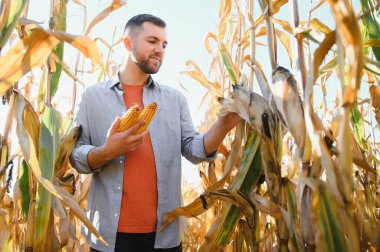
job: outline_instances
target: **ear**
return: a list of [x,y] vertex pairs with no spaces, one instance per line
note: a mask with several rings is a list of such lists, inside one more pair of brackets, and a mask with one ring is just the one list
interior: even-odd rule
[[123,38],[124,47],[129,51],[132,51],[132,38],[129,36],[127,36]]

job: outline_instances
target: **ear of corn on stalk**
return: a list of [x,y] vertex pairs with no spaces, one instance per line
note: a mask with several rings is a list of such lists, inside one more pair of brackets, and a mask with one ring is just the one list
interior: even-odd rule
[[139,134],[143,132],[147,129],[155,114],[157,110],[157,105],[155,102],[151,102],[153,103],[148,104],[141,112],[137,104],[129,108],[128,110],[121,118],[119,127],[117,131],[120,132],[124,131],[128,129],[132,126],[139,121],[145,121],[145,124],[143,125],[135,131],[133,133],[134,135]]

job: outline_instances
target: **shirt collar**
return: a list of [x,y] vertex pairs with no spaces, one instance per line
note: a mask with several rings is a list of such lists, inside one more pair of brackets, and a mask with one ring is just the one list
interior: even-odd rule
[[[119,89],[123,90],[122,89],[121,83],[118,75],[115,76],[115,77],[110,80],[109,80],[107,84],[109,88],[113,88],[115,86]],[[148,81],[149,82],[145,85],[150,88],[153,87],[158,87],[156,88],[160,89],[160,87],[158,83],[154,81],[151,75],[149,75]]]

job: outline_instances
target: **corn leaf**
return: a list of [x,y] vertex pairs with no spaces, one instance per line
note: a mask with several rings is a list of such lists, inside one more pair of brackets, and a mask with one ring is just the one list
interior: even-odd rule
[[310,21],[310,26],[319,31],[325,34],[327,34],[331,32],[331,29],[319,20],[320,19],[315,18]]
[[296,250],[296,251],[300,251],[300,248],[302,248],[302,239],[299,232],[299,223],[298,219],[297,206],[295,192],[289,179],[284,179],[285,187],[284,186],[287,201],[288,209],[289,210],[292,221],[292,228],[288,228],[290,235],[290,237],[292,244]]
[[[336,22],[337,33],[342,43],[342,52],[344,49],[349,68],[349,75],[348,84],[344,92],[343,105],[352,105],[356,102],[357,96],[357,92],[360,88],[360,84],[364,63],[361,34],[356,18],[351,5],[348,0],[328,0],[331,9]],[[340,83],[345,83],[343,79]]]
[[316,210],[322,234],[321,236],[322,242],[321,246],[323,246],[325,251],[348,251],[344,244],[344,233],[338,220],[337,206],[334,202],[332,198],[329,194],[326,187],[321,184],[317,193],[317,208]]
[[220,19],[218,27],[218,35],[220,40],[223,40],[227,29],[227,20],[230,15],[232,7],[232,1],[230,0],[224,0],[220,6],[219,14],[220,18]]
[[[60,124],[59,113],[49,105],[45,105],[40,128],[39,155],[39,165],[41,169],[41,176],[52,183],[53,178],[55,161],[58,155],[60,140],[59,134]],[[51,206],[51,193],[43,186],[39,182],[37,186],[36,203],[36,226],[34,238],[34,249],[37,251],[44,251],[48,228]]]
[[227,49],[223,43],[224,42],[220,42],[219,44],[220,50],[220,54],[223,60],[224,64],[227,69],[227,71],[231,80],[234,85],[238,83],[239,75],[239,73],[236,67],[233,62],[230,54]]
[[279,30],[275,29],[275,32],[280,41],[283,45],[285,48],[288,55],[290,61],[290,65],[292,65],[292,60],[293,62],[292,55],[291,44],[289,36],[283,32]]
[[331,48],[335,43],[336,39],[336,35],[335,31],[333,31],[328,34],[327,34],[325,38],[320,45],[315,51],[314,53],[313,72],[314,76],[313,80],[313,84],[315,83],[318,77],[319,73],[319,68],[327,54]]
[[0,95],[2,95],[17,81],[26,73],[30,71],[33,68],[41,65],[46,60],[53,50],[61,40],[65,41],[69,43],[91,58],[94,67],[100,60],[100,54],[95,42],[87,37],[70,35],[62,32],[51,32],[40,29],[34,29],[30,36],[19,42],[7,52],[4,56],[0,57],[0,65],[2,66],[0,69]]
[[[253,186],[257,181],[259,179],[261,167],[261,158],[260,153],[258,150],[260,139],[252,130],[251,134],[246,144],[246,146],[238,172],[233,183],[230,188],[231,191],[239,191],[244,195],[248,197],[250,194]],[[200,248],[199,251],[218,251],[224,248],[227,244],[241,215],[241,210],[235,206],[227,204],[223,209],[218,219],[210,229],[205,238],[205,241]]]
[[80,125],[71,129],[71,131],[63,137],[63,138],[60,145],[59,152],[57,158],[55,162],[54,169],[55,177],[61,178],[64,174],[66,170],[67,166],[65,169],[64,164],[68,162],[68,159],[71,153],[75,146],[77,141],[81,135],[82,131],[82,127]]
[[[59,59],[59,61],[56,61],[55,64],[56,66],[51,78],[50,89],[50,93],[52,99],[58,89],[59,81],[61,74],[62,70],[62,66],[61,62],[63,61],[64,46],[64,42],[62,40],[57,46],[54,51],[54,53]],[[57,4],[58,8],[54,8],[54,17],[56,17],[56,22],[53,27],[54,31],[59,31],[66,32],[66,19],[67,15],[66,10],[66,0],[57,0]]]
[[[277,13],[278,13],[282,6],[286,4],[289,1],[287,0],[276,0],[274,1],[273,2],[273,8],[271,14],[273,15]],[[265,17],[262,13],[259,18],[256,19],[255,23],[255,27],[258,27],[260,23],[262,23],[264,21],[264,17]]]
[[368,147],[365,138],[365,128],[364,121],[362,117],[362,115],[357,106],[357,104],[351,108],[351,123],[354,129],[355,136],[356,140],[361,148],[365,151],[367,152],[368,151]]
[[99,13],[91,22],[87,28],[84,34],[84,35],[88,35],[95,25],[102,21],[104,19],[111,13],[115,10],[119,9],[120,8],[126,4],[126,1],[122,0],[113,0],[110,6],[109,6]]
[[27,2],[27,0],[5,0],[7,1],[2,1],[2,8],[3,12],[1,16],[0,23],[0,52],[8,40],[14,29],[14,28],[18,21],[24,7]]
[[[380,24],[379,13],[379,9],[374,7],[378,4],[378,1],[374,0],[360,0],[360,2],[361,8],[364,13],[366,13],[362,19],[362,23],[367,31],[367,33],[370,39],[380,39]],[[372,50],[378,62],[379,60],[380,62],[380,48],[378,47],[372,46]]]
[[25,160],[22,160],[21,167],[20,166],[19,184],[18,182],[21,195],[21,208],[24,219],[28,219],[29,208],[30,204],[31,198],[29,183],[29,169],[27,164]]
[[5,217],[7,213],[4,210],[0,209],[0,251],[6,251],[5,248],[5,244],[8,239],[10,233],[10,229],[9,228],[6,220]]

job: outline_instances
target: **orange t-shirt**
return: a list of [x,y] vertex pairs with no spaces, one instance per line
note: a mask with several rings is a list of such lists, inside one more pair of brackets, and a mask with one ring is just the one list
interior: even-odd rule
[[[146,233],[156,231],[157,219],[157,179],[154,155],[150,135],[147,134],[142,143],[137,149],[125,155],[124,166],[123,191],[121,204],[120,217],[118,227],[118,232],[129,233]],[[136,104],[143,110],[142,94],[144,85],[123,85],[124,91],[123,97],[127,109]]]

